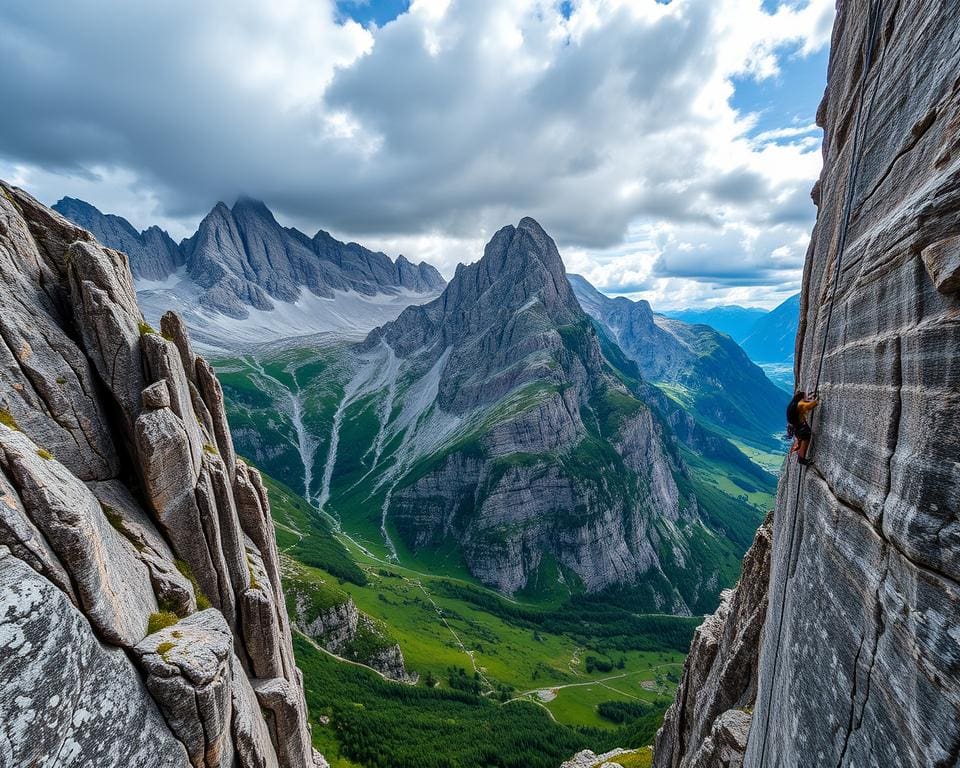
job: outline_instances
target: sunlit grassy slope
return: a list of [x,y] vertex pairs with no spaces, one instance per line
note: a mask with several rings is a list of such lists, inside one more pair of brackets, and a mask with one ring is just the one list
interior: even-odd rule
[[[574,604],[559,610],[508,600],[475,584],[450,576],[432,575],[382,560],[360,547],[284,485],[265,476],[287,578],[317,585],[316,601],[332,604],[351,596],[362,611],[382,621],[404,653],[408,669],[420,673],[417,687],[385,681],[372,671],[336,661],[302,637],[297,637],[297,659],[304,671],[316,744],[336,765],[469,765],[488,745],[490,731],[505,730],[498,757],[488,765],[556,765],[580,748],[605,749],[646,744],[653,734],[672,695],[692,629],[700,620],[663,616],[640,616],[613,605]],[[605,702],[640,703],[626,723],[603,718],[597,706]],[[429,745],[439,762],[417,762],[416,756]],[[379,739],[384,762],[365,747],[373,738]],[[433,736],[409,730],[418,723]],[[537,743],[537,755],[526,750]]]

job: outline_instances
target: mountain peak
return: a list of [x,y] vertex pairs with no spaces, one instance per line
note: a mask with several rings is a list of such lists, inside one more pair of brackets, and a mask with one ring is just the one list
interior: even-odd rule
[[223,201],[218,201],[208,214],[204,218],[202,221],[209,219],[214,216],[224,217],[229,218],[232,214],[230,207],[226,205]]
[[274,308],[273,300],[295,304],[305,288],[318,297],[333,298],[336,292],[353,292],[369,298],[381,293],[395,298],[402,289],[435,296],[446,284],[439,272],[427,263],[414,264],[402,257],[395,260],[354,243],[343,243],[321,230],[312,238],[293,228],[283,227],[263,201],[247,196],[239,196],[231,207],[219,200],[201,221],[197,231],[178,246],[164,231],[152,227],[140,234],[123,218],[102,213],[90,204],[65,197],[56,206],[62,215],[92,232],[102,244],[127,253],[134,276],[139,280],[163,281],[185,264],[187,278],[200,288],[197,304],[205,309],[239,319],[247,317],[250,307],[267,312]]
[[177,246],[165,230],[155,227],[140,232],[125,218],[111,214],[105,214],[88,202],[73,197],[63,197],[52,207],[61,215],[92,233],[100,243],[128,254],[131,272],[138,279],[163,280],[182,263]]
[[[453,349],[448,365],[453,366],[444,379],[458,382],[457,386],[441,384],[441,397],[452,403],[451,392],[457,391],[457,403],[478,402],[496,396],[496,387],[486,392],[483,387],[493,378],[531,354],[537,361],[527,373],[534,378],[552,376],[538,369],[548,351],[564,346],[557,329],[589,326],[589,322],[574,295],[555,243],[533,219],[525,218],[518,226],[508,225],[497,231],[486,246],[481,260],[460,266],[440,297],[427,304],[408,308],[393,322],[373,331],[368,338],[368,346],[383,338],[400,357],[424,357],[431,365],[448,347]],[[593,366],[599,354],[588,344],[586,365]],[[486,350],[483,356],[476,357],[476,349]],[[520,365],[511,375],[519,376]],[[471,381],[464,385],[463,376]]]
[[241,195],[236,200],[231,210],[234,215],[245,213],[250,213],[270,220],[275,221],[274,215],[263,201],[247,196]]
[[83,200],[67,196],[64,196],[52,207],[63,215],[62,210],[83,211],[103,216],[102,212],[93,205]]
[[545,237],[548,237],[547,233],[541,225],[533,218],[529,216],[524,216],[518,224],[518,229],[524,229],[538,234]]

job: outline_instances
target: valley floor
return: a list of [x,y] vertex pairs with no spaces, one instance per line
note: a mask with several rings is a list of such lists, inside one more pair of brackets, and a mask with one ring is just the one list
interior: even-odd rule
[[[618,608],[600,622],[584,608],[584,615],[511,601],[474,583],[454,577],[433,575],[384,560],[339,531],[334,534],[364,578],[338,578],[322,567],[304,564],[303,559],[336,564],[329,552],[306,557],[312,543],[332,535],[320,516],[287,488],[268,481],[285,571],[295,570],[299,580],[309,579],[317,591],[341,590],[350,596],[360,611],[382,622],[403,651],[408,671],[419,674],[418,685],[386,680],[375,670],[334,658],[301,633],[296,637],[297,658],[304,672],[316,746],[337,766],[425,766],[411,756],[416,745],[426,738],[440,765],[473,765],[474,751],[490,741],[482,732],[491,728],[503,729],[512,741],[490,765],[557,765],[582,748],[600,752],[619,746],[641,746],[649,742],[676,687],[684,656],[681,652],[699,619],[638,616]],[[377,739],[386,762],[363,751],[368,739]],[[542,742],[533,755],[526,745],[532,739]],[[410,733],[419,721],[426,733]],[[357,709],[366,713],[362,719],[350,717]]]

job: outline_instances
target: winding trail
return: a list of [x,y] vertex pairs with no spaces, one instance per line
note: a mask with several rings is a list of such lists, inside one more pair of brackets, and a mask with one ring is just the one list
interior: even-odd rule
[[303,639],[314,648],[341,662],[366,669],[376,674],[385,681],[402,685],[412,686],[416,685],[416,681],[412,680],[399,680],[386,676],[380,671],[368,665],[341,656],[330,651],[318,643],[309,636],[293,626],[292,631]]
[[421,590],[436,612],[441,621],[451,634],[461,650],[470,660],[472,668],[475,674],[478,675],[487,687],[487,693],[491,693],[494,689],[485,675],[477,665],[473,651],[466,648],[459,635],[449,623],[446,618],[441,607],[435,602],[430,593],[423,585],[420,580],[404,579]]
[[684,662],[670,662],[657,665],[644,670],[637,670],[630,672],[626,672],[603,678],[599,678],[581,682],[558,685],[546,686],[521,692],[514,699],[521,699],[534,695],[543,690],[549,690],[554,691],[563,689],[599,685],[608,688],[624,695],[632,695],[604,684],[613,680],[618,680],[643,674],[647,674],[659,669],[667,667],[682,667]]

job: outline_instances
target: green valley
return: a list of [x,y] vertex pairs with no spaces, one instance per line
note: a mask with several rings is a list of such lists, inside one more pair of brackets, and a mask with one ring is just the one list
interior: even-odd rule
[[773,500],[775,449],[767,427],[774,407],[724,392],[721,370],[727,364],[770,388],[759,369],[745,367],[739,352],[672,321],[669,338],[695,375],[650,378],[604,327],[584,313],[566,279],[555,245],[535,221],[498,231],[479,262],[462,269],[438,300],[405,309],[396,320],[352,345],[322,335],[255,347],[215,361],[237,450],[264,473],[276,526],[286,600],[307,690],[316,745],[337,766],[420,766],[426,753],[439,765],[558,765],[579,749],[639,748],[650,743],[676,688],[693,630],[739,576],[740,560]]
[[[400,644],[409,670],[420,676],[417,685],[386,680],[372,669],[341,662],[302,633],[297,633],[296,654],[304,675],[316,746],[337,766],[424,765],[416,760],[418,742],[399,723],[419,722],[440,765],[556,765],[582,747],[599,751],[619,746],[641,746],[649,742],[675,689],[685,650],[698,619],[669,616],[643,616],[604,601],[574,601],[561,608],[510,600],[466,579],[431,574],[383,560],[362,547],[286,486],[265,476],[274,517],[287,597],[308,584],[320,605],[329,606],[351,598],[360,610],[382,622],[387,635],[376,642]],[[496,750],[507,761],[474,763],[474,750],[490,740],[456,738],[464,728],[508,732],[515,741]],[[376,754],[365,751],[364,744],[378,744]]]

